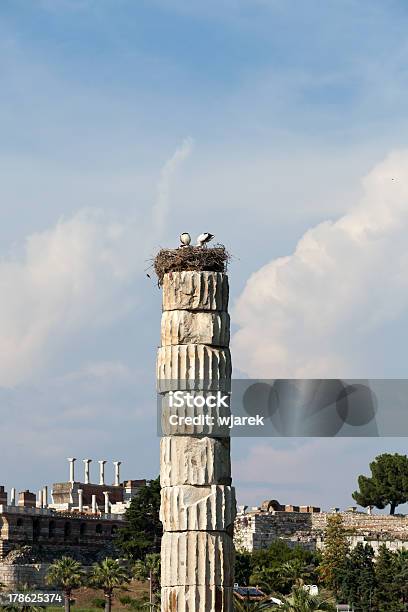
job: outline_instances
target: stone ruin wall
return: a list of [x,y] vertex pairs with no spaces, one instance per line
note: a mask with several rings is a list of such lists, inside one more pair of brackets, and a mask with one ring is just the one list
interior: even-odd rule
[[[358,512],[345,512],[341,514],[344,526],[349,532],[348,537],[351,547],[355,547],[358,543],[369,544],[373,549],[376,555],[379,551],[381,546],[384,545],[390,550],[395,551],[397,550],[408,549],[408,516],[403,515],[395,516],[375,514],[369,514]],[[312,527],[317,539],[316,544],[318,549],[324,547],[324,531],[326,527],[327,519],[331,514],[323,512],[320,516],[316,514],[312,519]]]
[[4,562],[14,551],[26,547],[32,548],[33,553],[36,557],[35,561],[49,561],[59,557],[64,554],[74,557],[82,562],[92,562],[111,554],[116,554],[115,540],[119,529],[123,524],[123,520],[111,519],[103,519],[83,514],[49,512],[48,510],[32,509],[26,509],[13,507],[0,514],[0,562]]
[[6,588],[16,588],[24,585],[33,589],[44,587],[47,584],[45,580],[47,571],[50,565],[47,563],[40,563],[38,564],[12,565],[4,564],[0,564],[0,581]]
[[292,541],[297,542],[299,537],[306,543],[310,536],[312,525],[311,521],[312,513],[283,512],[263,513],[252,512],[237,516],[235,523],[234,539],[237,550],[246,550],[251,551],[269,547],[275,539],[286,539],[288,543]]
[[[397,538],[408,540],[408,515],[397,515],[393,516],[382,514],[371,514],[359,512],[340,512],[345,529],[356,529],[360,531],[372,532],[376,534],[387,533]],[[312,514],[312,528],[315,530],[323,530],[326,528],[327,518],[333,513],[321,512],[323,513]]]
[[[300,545],[309,549],[323,548],[324,544],[324,532],[328,518],[332,513],[323,512],[319,513],[283,512],[266,513],[262,512],[250,512],[246,514],[241,514],[236,518],[234,540],[237,549],[250,551],[269,547],[275,539],[283,539],[291,546]],[[370,544],[376,553],[383,543],[391,550],[408,549],[408,516],[394,516],[375,514],[370,515],[358,512],[342,512],[341,514],[345,528],[349,531],[349,541],[352,548],[360,542]]]

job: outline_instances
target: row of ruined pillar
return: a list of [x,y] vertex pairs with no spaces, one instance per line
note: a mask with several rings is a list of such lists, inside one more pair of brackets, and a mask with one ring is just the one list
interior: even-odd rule
[[[45,486],[39,490],[35,502],[35,496],[30,493],[33,500],[32,504],[34,507],[34,501],[37,508],[42,508],[46,509],[49,505],[48,500],[48,486]],[[109,491],[103,491],[104,499],[104,511],[107,515],[110,511],[110,506]],[[16,489],[13,487],[10,491],[10,499],[7,505],[12,506],[17,506]],[[81,513],[84,509],[83,498],[83,490],[78,488],[78,509]],[[99,510],[97,503],[97,497],[93,493],[91,505],[92,513],[96,514]],[[22,506],[26,505],[24,497],[28,492],[22,492],[20,495],[20,500],[18,501],[18,505]]]
[[[104,513],[107,514],[110,512],[110,508],[109,491],[103,492],[104,498]],[[83,501],[83,490],[78,488],[78,508],[79,512],[83,512],[84,508]],[[91,510],[94,515],[98,512],[97,500],[95,494],[92,495]]]
[[[90,477],[90,465],[93,459],[83,459],[84,467],[84,484],[91,484]],[[99,485],[105,485],[105,464],[108,462],[105,460],[98,460],[99,468]],[[74,457],[72,457],[67,459],[69,463],[69,481],[73,483],[75,480],[75,463],[77,459]],[[121,461],[113,461],[115,478],[114,482],[114,486],[120,486],[120,469]]]

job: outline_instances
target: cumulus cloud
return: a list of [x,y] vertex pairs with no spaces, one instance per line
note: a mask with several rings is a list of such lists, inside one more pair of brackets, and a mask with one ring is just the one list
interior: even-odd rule
[[368,377],[378,375],[374,372],[370,353],[364,353],[364,346],[376,336],[381,337],[387,324],[400,316],[408,307],[408,255],[406,245],[408,225],[408,150],[391,154],[363,179],[363,197],[348,213],[336,221],[326,221],[307,231],[299,241],[293,254],[273,260],[250,277],[234,308],[234,321],[240,326],[233,339],[235,365],[253,377]]
[[137,303],[137,293],[132,285],[141,277],[152,248],[159,238],[170,208],[170,188],[176,171],[180,164],[191,153],[192,141],[187,138],[163,166],[158,183],[158,198],[153,210],[153,222],[148,211],[138,215],[117,217],[105,211],[92,209],[81,210],[69,218],[62,219],[52,228],[32,234],[27,239],[22,253],[5,256],[0,261],[0,346],[0,386],[10,386],[33,381],[38,373],[45,370],[52,357],[63,349],[70,337],[85,330],[108,325],[125,315]]
[[109,323],[124,314],[133,304],[133,298],[126,290],[136,275],[144,266],[143,226],[136,219],[121,223],[117,222],[104,213],[90,210],[80,212],[69,219],[60,221],[54,228],[30,235],[26,241],[23,257],[13,256],[3,259],[0,263],[0,342],[2,349],[0,356],[0,385],[9,386],[31,380],[47,363],[56,350],[62,346],[69,335],[82,329]]

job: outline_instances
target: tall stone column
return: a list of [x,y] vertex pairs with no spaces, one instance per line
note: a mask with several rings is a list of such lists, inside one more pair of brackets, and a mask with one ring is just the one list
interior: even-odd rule
[[229,409],[184,406],[177,409],[177,416],[197,416],[207,414],[215,419],[193,425],[179,423],[172,429],[167,417],[175,412],[171,404],[174,390],[185,391],[202,398],[229,388],[231,375],[231,360],[229,348],[228,279],[225,273],[184,271],[165,274],[163,281],[163,308],[161,330],[161,345],[158,351],[157,364],[158,387],[161,399],[163,437],[161,441],[161,519],[164,530],[162,541],[161,562],[162,612],[232,612],[234,554],[232,536],[235,513],[235,493],[231,485],[230,440],[227,433],[217,426],[217,417],[220,413],[229,414]]

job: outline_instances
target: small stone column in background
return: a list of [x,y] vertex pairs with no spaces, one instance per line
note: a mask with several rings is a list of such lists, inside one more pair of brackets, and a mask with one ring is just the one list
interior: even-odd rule
[[99,465],[99,483],[100,485],[104,485],[105,483],[105,468],[106,460],[100,460],[98,461]]
[[120,461],[114,461],[113,463],[115,471],[115,475],[114,486],[120,486],[120,466],[122,462]]
[[105,514],[109,514],[109,492],[105,491],[104,494],[105,501],[104,510]]
[[83,460],[84,466],[84,483],[86,484],[90,484],[90,464],[92,461],[92,459],[85,459]]
[[79,512],[83,512],[83,491],[82,489],[78,489],[78,508]]
[[43,497],[42,502],[43,500],[43,506],[44,508],[48,508],[48,486],[45,485],[43,488]]
[[75,482],[75,464],[76,458],[68,458],[69,466],[69,480],[71,483]]

